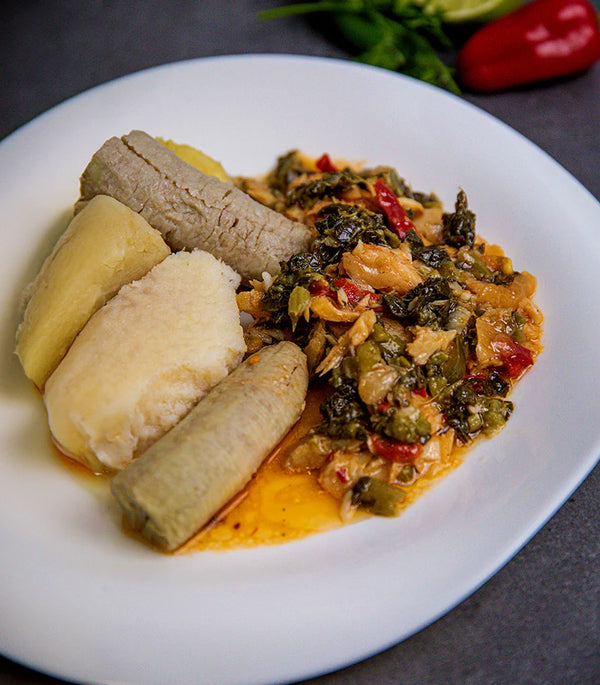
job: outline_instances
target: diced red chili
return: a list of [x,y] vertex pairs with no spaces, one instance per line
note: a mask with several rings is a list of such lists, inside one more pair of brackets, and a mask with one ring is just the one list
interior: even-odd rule
[[324,296],[334,298],[336,297],[336,293],[331,289],[327,283],[321,280],[317,280],[312,282],[309,287],[311,295],[316,296]]
[[392,406],[390,402],[386,400],[383,400],[378,403],[376,408],[379,413],[385,414]]
[[411,390],[412,393],[421,397],[427,397],[427,391],[425,387],[421,387],[423,388],[415,388]]
[[422,445],[418,443],[403,443],[399,441],[372,434],[370,438],[371,447],[374,454],[388,461],[400,463],[412,463],[419,455],[422,449]]
[[415,230],[412,222],[396,196],[383,179],[380,178],[375,182],[374,187],[377,201],[387,219],[390,226],[402,241],[411,229]]
[[333,164],[328,154],[324,153],[316,162],[316,165],[319,170],[324,173],[329,172],[334,172],[338,171],[337,167]]
[[362,289],[349,279],[345,278],[339,278],[334,281],[334,286],[339,289],[343,289],[348,299],[348,301],[351,305],[355,305],[365,297],[368,296],[371,301],[378,302],[381,300],[381,295],[368,290]]
[[503,336],[490,344],[494,350],[499,356],[509,376],[514,379],[519,377],[524,373],[527,368],[533,364],[533,357],[531,351],[527,348],[518,343],[508,336]]
[[341,483],[346,484],[350,481],[349,475],[346,467],[339,467],[335,472],[338,479]]

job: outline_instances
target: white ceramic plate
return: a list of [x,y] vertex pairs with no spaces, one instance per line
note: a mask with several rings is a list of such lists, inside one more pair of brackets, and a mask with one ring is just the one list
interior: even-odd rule
[[[542,526],[592,468],[600,451],[600,404],[597,400],[600,357],[597,353],[600,313],[600,206],[572,177],[532,144],[491,117],[441,90],[383,71],[344,62],[300,57],[255,56],[207,59],[161,67],[112,82],[66,102],[13,134],[0,145],[1,273],[0,440],[0,617],[0,652],[33,667],[67,679],[96,683],[249,685],[299,680],[358,661],[409,636],[454,606],[494,573]],[[285,546],[166,558],[122,534],[119,511],[106,494],[89,490],[58,462],[50,450],[42,401],[24,379],[12,350],[19,295],[64,227],[78,192],[78,176],[104,139],[136,128],[196,145],[218,159],[233,173],[266,172],[278,154],[296,147],[316,156],[321,152],[395,166],[417,189],[436,191],[450,208],[459,186],[467,190],[482,236],[503,245],[518,267],[539,276],[538,302],[546,314],[545,353],[514,394],[517,409],[503,434],[471,451],[468,461],[396,520],[372,520]]]

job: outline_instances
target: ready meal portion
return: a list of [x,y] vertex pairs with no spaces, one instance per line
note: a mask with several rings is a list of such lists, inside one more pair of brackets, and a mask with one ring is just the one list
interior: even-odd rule
[[[281,156],[266,176],[230,177],[220,164],[196,149],[134,131],[104,143],[84,170],[74,218],[24,297],[24,317],[17,334],[17,350],[25,371],[43,393],[53,440],[62,453],[111,478],[111,489],[129,525],[162,550],[175,550],[199,533],[205,537],[230,521],[231,538],[241,543],[292,539],[293,517],[310,517],[311,498],[334,502],[338,525],[351,521],[358,512],[395,517],[429,482],[458,463],[466,445],[501,430],[514,410],[509,391],[540,355],[543,317],[533,300],[536,278],[514,268],[511,259],[476,233],[476,218],[462,189],[448,211],[435,194],[414,191],[392,166],[369,167],[291,151]],[[263,513],[272,485],[281,514],[276,527]]]

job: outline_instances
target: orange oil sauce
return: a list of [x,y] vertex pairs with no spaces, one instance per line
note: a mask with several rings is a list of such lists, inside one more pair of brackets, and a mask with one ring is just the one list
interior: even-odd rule
[[[301,417],[261,466],[246,488],[228,504],[199,532],[174,553],[182,554],[206,550],[221,551],[283,543],[341,527],[344,523],[340,515],[340,502],[320,487],[314,473],[289,473],[283,466],[286,455],[305,434],[321,421],[319,407],[327,393],[327,385],[309,389],[304,412]],[[455,448],[447,461],[432,465],[429,471],[411,485],[403,489],[405,494],[401,509],[407,508],[432,484],[460,464],[467,448]],[[84,483],[95,495],[104,496],[109,492],[111,475],[105,474],[93,474],[84,466],[64,455],[52,445],[55,452],[72,476]],[[143,536],[130,528],[123,517],[123,532],[145,544]],[[351,521],[357,522],[369,517],[358,511]]]

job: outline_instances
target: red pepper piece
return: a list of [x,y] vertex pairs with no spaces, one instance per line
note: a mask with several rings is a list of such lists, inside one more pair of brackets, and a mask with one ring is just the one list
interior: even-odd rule
[[378,403],[376,408],[379,413],[385,414],[392,406],[390,402],[386,400],[383,400]]
[[379,302],[381,299],[381,295],[361,288],[348,278],[339,278],[334,281],[334,286],[339,289],[343,289],[346,294],[349,303],[353,306],[355,305],[365,297],[369,295],[369,299],[375,302]]
[[338,171],[337,167],[333,164],[328,154],[324,153],[316,162],[317,168],[322,172],[334,172]]
[[322,280],[318,280],[312,282],[309,287],[311,295],[316,296],[324,296],[334,298],[336,298],[336,293],[326,284]]
[[491,343],[492,348],[499,356],[507,372],[511,378],[519,378],[529,366],[533,365],[533,358],[531,351],[513,340],[508,336],[504,336]]
[[533,0],[515,11],[488,24],[477,31],[459,51],[457,63],[459,77],[465,87],[478,91],[489,92],[577,73],[591,67],[600,57],[600,30],[595,10],[588,0]]
[[399,202],[396,196],[381,177],[375,182],[374,187],[377,201],[388,221],[391,227],[401,240],[405,238],[407,233],[415,227],[408,217],[405,210]]
[[414,394],[424,398],[427,397],[427,391],[425,387],[421,387],[423,388],[414,388],[410,391]]
[[340,467],[335,472],[338,479],[341,483],[346,484],[350,481],[350,479],[347,468],[345,467]]
[[370,439],[370,445],[374,454],[388,461],[400,463],[412,463],[421,454],[422,446],[418,443],[403,443],[399,441],[382,437],[375,434],[371,434]]

